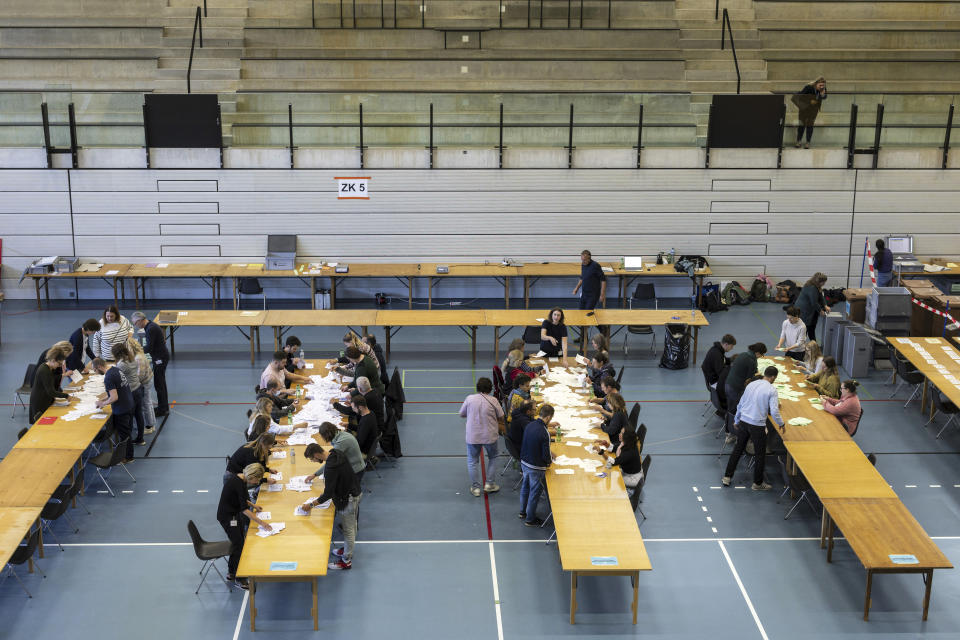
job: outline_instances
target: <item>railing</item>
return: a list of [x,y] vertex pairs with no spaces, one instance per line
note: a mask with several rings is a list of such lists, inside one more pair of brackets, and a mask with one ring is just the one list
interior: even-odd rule
[[[605,13],[595,12],[593,19],[587,21],[587,28],[595,29],[602,28],[613,29],[615,3],[628,4],[635,0],[587,0],[595,7],[585,7],[585,0],[489,0],[485,4],[476,0],[471,4],[489,6],[488,10],[470,19],[470,25],[458,27],[452,18],[434,18],[441,21],[440,27],[471,29],[536,29],[549,28],[584,29],[586,11],[605,5]],[[407,28],[427,28],[428,17],[437,13],[437,7],[456,5],[456,0],[379,0],[379,14],[359,16],[357,0],[328,0],[327,4],[336,3],[333,24],[339,23],[339,28],[359,28],[358,20],[365,20],[364,28],[398,29]],[[316,5],[323,0],[309,0],[311,7],[311,27],[317,27]],[[545,19],[546,11],[553,9],[554,17]],[[633,28],[645,28],[639,24]]]
[[735,47],[734,38],[727,8],[724,8],[722,13],[721,36],[721,50],[725,50],[725,35],[729,32],[729,39],[737,77],[737,94],[741,94],[741,74]]
[[[191,81],[192,67],[194,56],[196,41],[199,32],[199,47],[203,48],[201,7],[197,6],[196,11],[189,58],[186,78],[187,84],[187,94],[191,93]],[[206,10],[206,2],[203,9]]]

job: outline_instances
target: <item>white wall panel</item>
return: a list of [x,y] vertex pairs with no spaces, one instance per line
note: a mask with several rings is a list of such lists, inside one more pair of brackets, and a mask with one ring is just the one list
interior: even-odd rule
[[0,197],[0,213],[38,214],[55,213],[70,213],[69,195],[66,191],[62,192],[50,191],[46,192],[38,191],[6,191]]

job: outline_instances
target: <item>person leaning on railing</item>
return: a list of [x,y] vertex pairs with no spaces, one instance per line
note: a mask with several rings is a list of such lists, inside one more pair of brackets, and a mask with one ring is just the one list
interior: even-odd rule
[[821,76],[809,84],[805,85],[800,91],[792,97],[792,101],[796,104],[799,110],[799,124],[797,133],[796,148],[801,147],[804,131],[806,134],[806,140],[803,144],[804,148],[809,148],[812,137],[814,124],[823,102],[827,97],[826,80]]

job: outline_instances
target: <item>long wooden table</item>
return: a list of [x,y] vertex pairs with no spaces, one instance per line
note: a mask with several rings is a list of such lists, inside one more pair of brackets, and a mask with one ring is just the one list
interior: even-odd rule
[[124,283],[123,279],[133,265],[125,264],[104,264],[98,269],[93,271],[35,274],[26,274],[26,277],[32,279],[35,285],[37,308],[41,309],[41,290],[43,290],[47,304],[50,302],[49,285],[51,280],[64,279],[74,279],[75,294],[78,298],[77,279],[85,279],[98,278],[112,286],[114,303],[119,306],[117,291],[119,283],[121,294],[120,298],[125,300]]
[[[321,477],[313,482],[310,492],[289,491],[286,487],[280,492],[270,492],[265,484],[258,495],[257,504],[272,515],[269,522],[285,522],[285,529],[278,534],[264,538],[257,536],[257,526],[251,526],[247,533],[237,575],[249,579],[250,607],[250,629],[254,632],[257,614],[256,597],[258,582],[307,582],[311,584],[311,613],[315,632],[319,628],[317,579],[327,574],[329,555],[324,550],[329,550],[332,539],[332,529],[336,511],[333,505],[326,509],[313,508],[310,516],[294,516],[294,509],[309,498],[319,496],[324,484]],[[304,455],[305,445],[284,446],[285,436],[279,436],[280,447],[274,449],[288,452],[286,458],[269,460],[268,465],[282,474],[281,484],[286,484],[293,476],[308,475],[317,470],[320,464],[307,460]],[[326,375],[328,360],[307,360],[314,368],[297,371],[306,375]],[[295,568],[274,563],[296,563]]]
[[[510,278],[523,278],[524,308],[529,308],[531,286],[542,278],[579,278],[581,265],[577,262],[532,262],[506,266],[499,262],[421,263],[343,263],[349,271],[340,274],[326,263],[298,262],[292,270],[266,270],[264,263],[195,263],[161,262],[144,264],[105,264],[99,271],[58,274],[27,274],[35,283],[37,303],[41,307],[41,287],[49,304],[49,280],[57,278],[102,278],[113,285],[115,304],[119,304],[117,296],[118,282],[124,299],[123,278],[132,278],[136,306],[146,299],[146,283],[148,279],[169,278],[200,279],[210,286],[213,309],[221,297],[221,281],[226,278],[233,280],[233,309],[237,309],[239,280],[243,278],[296,278],[309,286],[311,309],[315,309],[315,297],[318,280],[326,279],[329,283],[331,309],[336,309],[337,286],[348,279],[369,278],[395,278],[407,287],[409,309],[413,309],[414,285],[419,277],[427,280],[427,309],[432,309],[434,290],[442,281],[454,278],[492,278],[503,286],[505,307],[510,308]],[[623,269],[616,263],[600,263],[609,278],[618,277],[617,296],[620,306],[625,306],[630,295],[628,290],[634,281],[641,278],[688,277],[685,273],[677,272],[672,264],[655,265],[652,261],[640,270]],[[699,282],[698,301],[705,277],[712,275],[710,267],[697,271],[693,279]],[[438,266],[448,267],[445,273],[437,273]]]
[[[956,354],[960,353],[948,339],[939,337],[920,337],[900,338],[896,337],[890,339],[890,343],[898,353],[904,356],[925,378],[922,389],[921,402],[921,413],[926,410],[928,391],[930,385],[941,392],[952,402],[960,407],[960,388],[945,377],[950,374],[955,378],[960,379],[960,362],[950,357],[950,353]],[[925,357],[911,345],[916,344],[922,346],[926,351],[946,372],[939,370],[934,364],[930,364]],[[930,405],[930,415],[932,416],[935,410],[931,400]]]
[[[635,516],[631,507],[619,467],[608,469],[602,466],[597,469],[605,472],[605,477],[598,477],[577,467],[559,467],[554,464],[546,471],[546,485],[556,532],[562,569],[571,573],[570,623],[574,625],[577,606],[578,579],[582,576],[625,576],[630,578],[633,591],[631,608],[634,625],[637,621],[639,592],[639,572],[653,570]],[[555,441],[551,443],[551,452],[559,456],[599,458],[583,447]],[[557,474],[556,469],[574,469],[574,474]],[[599,429],[592,429],[600,438],[608,437]],[[543,396],[535,396],[538,405],[543,402]],[[592,416],[599,418],[600,414],[594,410]],[[585,408],[588,396],[583,395]],[[555,384],[548,381],[546,387]]]
[[[0,507],[0,560],[4,567],[36,523],[39,527],[39,518],[43,507],[29,507],[19,506],[17,507]],[[32,557],[30,561],[30,569],[32,572]]]
[[[868,620],[873,575],[877,573],[923,573],[926,587],[923,602],[923,619],[927,620],[933,569],[953,568],[947,559],[909,512],[893,490],[850,437],[840,421],[832,414],[813,408],[808,399],[817,395],[810,386],[796,387],[805,377],[791,369],[788,373],[779,375],[776,382],[788,382],[803,395],[796,401],[781,399],[781,416],[785,422],[785,430],[781,434],[792,464],[798,467],[823,505],[821,528],[821,548],[827,548],[827,561],[832,562],[834,522],[839,526],[867,573],[864,620]],[[890,555],[909,554],[917,557],[915,564],[896,564]],[[806,426],[789,425],[789,419],[803,417],[814,421]],[[773,361],[792,367],[792,359],[774,356]]]
[[373,326],[377,324],[378,310],[267,310],[263,325],[273,327],[275,350],[281,349],[281,341],[288,330],[294,327],[322,327],[339,326],[349,328],[357,332],[354,328],[358,326],[360,335],[366,334],[368,326]]
[[[267,311],[195,310],[189,311],[159,312],[153,321],[164,330],[165,339],[169,339],[171,356],[175,355],[174,333],[181,327],[189,326],[212,327],[235,327],[249,342],[251,366],[255,360],[255,350],[260,351],[260,328],[264,323]],[[177,313],[177,319],[172,322],[161,322],[161,316],[166,313]],[[242,328],[247,328],[246,334]]]

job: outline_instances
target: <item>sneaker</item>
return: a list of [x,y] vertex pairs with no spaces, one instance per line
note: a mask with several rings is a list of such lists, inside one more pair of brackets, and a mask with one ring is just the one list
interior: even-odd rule
[[804,143],[803,148],[805,149],[809,149],[810,147],[810,143],[808,142],[806,143]]
[[349,570],[352,566],[352,562],[346,561],[342,560],[333,561],[328,564],[328,568],[332,570]]
[[541,527],[544,521],[538,518],[534,518],[533,520],[525,520],[524,525],[528,527]]
[[729,487],[731,485],[732,479],[732,478],[728,476],[724,476],[721,480],[722,485],[725,486]]
[[524,512],[519,512],[517,518],[525,520],[526,518],[526,513]]
[[488,482],[483,486],[483,491],[487,493],[492,493],[500,491],[500,486],[494,483]]
[[245,590],[249,590],[249,581],[245,578],[235,578],[233,581],[235,585],[241,589]]
[[471,487],[470,492],[473,496],[478,497],[481,495],[481,488],[478,486],[475,486]]
[[796,148],[801,148],[801,142],[799,141],[797,141],[795,145]]
[[338,548],[333,550],[332,555],[333,555],[339,558],[342,558],[344,553],[344,548]]
[[134,462],[134,458],[129,458],[122,461],[122,464],[130,464]]
[[772,489],[771,485],[765,482],[759,483],[761,484],[754,483],[751,488],[754,491],[768,491]]
[[736,436],[732,435],[733,434],[728,434],[725,439],[725,440],[724,444],[727,445],[735,443],[737,439]]
[[149,426],[144,429],[144,434],[151,434],[155,432],[155,427],[153,426]]
[[719,409],[715,411],[715,415],[719,417],[724,417],[726,414],[726,412],[720,409]]
[[148,443],[144,440],[140,440],[140,441],[134,443],[135,445],[140,446],[146,446],[147,444]]

